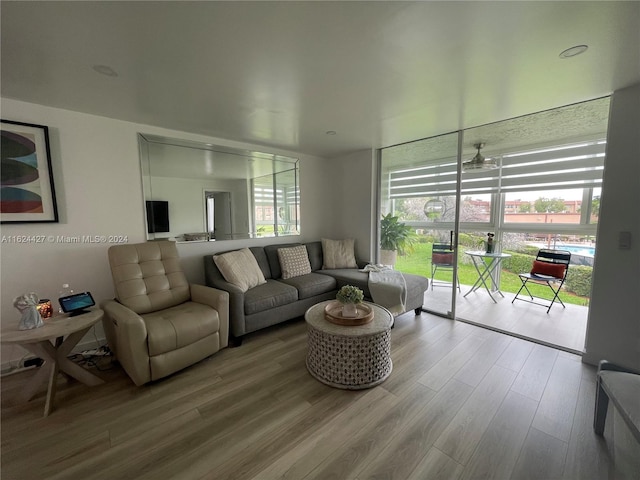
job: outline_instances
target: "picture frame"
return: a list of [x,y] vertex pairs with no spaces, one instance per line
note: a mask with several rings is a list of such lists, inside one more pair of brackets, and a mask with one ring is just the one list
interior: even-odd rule
[[51,162],[48,128],[47,126],[19,122],[1,119],[0,124],[1,145],[0,216],[0,224],[16,223],[55,223],[59,221]]

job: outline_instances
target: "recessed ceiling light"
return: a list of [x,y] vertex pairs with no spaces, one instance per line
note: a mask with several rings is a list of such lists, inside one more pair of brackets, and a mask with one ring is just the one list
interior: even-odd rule
[[112,77],[116,77],[119,75],[118,74],[114,69],[109,66],[105,65],[95,65],[91,67],[93,68],[93,70],[101,74]]
[[327,131],[325,132],[327,136],[328,135],[336,135],[337,132],[332,130]]
[[587,51],[588,47],[587,45],[578,45],[569,48],[563,51],[559,54],[559,57],[563,59],[570,58],[581,54]]

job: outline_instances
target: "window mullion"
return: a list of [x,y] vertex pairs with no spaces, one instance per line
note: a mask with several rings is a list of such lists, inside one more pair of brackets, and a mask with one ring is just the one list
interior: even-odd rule
[[581,214],[580,221],[581,225],[585,225],[590,223],[591,213],[592,208],[593,188],[583,189],[583,192],[581,208]]

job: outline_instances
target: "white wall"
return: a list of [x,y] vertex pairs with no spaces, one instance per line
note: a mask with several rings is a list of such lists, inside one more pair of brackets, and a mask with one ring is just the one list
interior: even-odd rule
[[[301,208],[301,237],[295,237],[303,241],[319,239],[324,228],[333,218],[321,202],[327,196],[330,174],[323,159],[231,141],[174,131],[2,98],[0,106],[2,119],[49,126],[54,179],[60,217],[60,223],[26,224],[3,224],[0,229],[5,242],[0,244],[0,305],[2,326],[17,324],[20,314],[12,305],[12,298],[32,290],[42,298],[56,299],[62,283],[70,283],[75,290],[91,290],[97,302],[114,296],[107,258],[108,243],[63,243],[55,239],[60,236],[71,237],[86,235],[123,236],[130,243],[145,241],[146,235],[137,133],[142,132],[239,148],[256,150],[300,158]],[[189,281],[202,283],[204,279],[202,255],[243,246],[291,241],[292,236],[277,239],[260,239],[237,242],[216,242],[180,244],[179,249]],[[3,366],[10,360],[19,360],[25,352],[19,347],[2,347],[1,358]],[[37,244],[13,243],[6,239],[21,235],[43,235],[46,242]]]
[[[606,160],[601,201],[594,274],[584,361],[593,364],[605,359],[640,371],[640,84],[626,89],[616,91],[612,97],[607,140]],[[619,233],[625,231],[631,232],[632,240],[631,249],[619,249],[618,244]]]
[[333,239],[355,238],[356,255],[359,260],[374,262],[377,253],[375,243],[377,224],[377,206],[376,202],[377,180],[377,171],[376,152],[373,148],[355,152],[344,156],[333,158],[329,161],[333,175],[333,194],[331,198],[335,220],[331,234]]

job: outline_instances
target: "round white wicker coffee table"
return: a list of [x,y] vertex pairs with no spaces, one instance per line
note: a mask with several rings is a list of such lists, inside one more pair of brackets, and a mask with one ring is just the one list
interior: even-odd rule
[[332,387],[355,390],[373,387],[383,382],[392,372],[392,361],[390,355],[390,333],[393,320],[392,314],[385,308],[375,304],[367,303],[374,310],[374,319],[369,323],[357,326],[344,326],[331,323],[325,319],[325,306],[331,301],[327,301],[311,306],[304,315],[308,328],[308,350],[306,363],[309,373],[318,380]]

